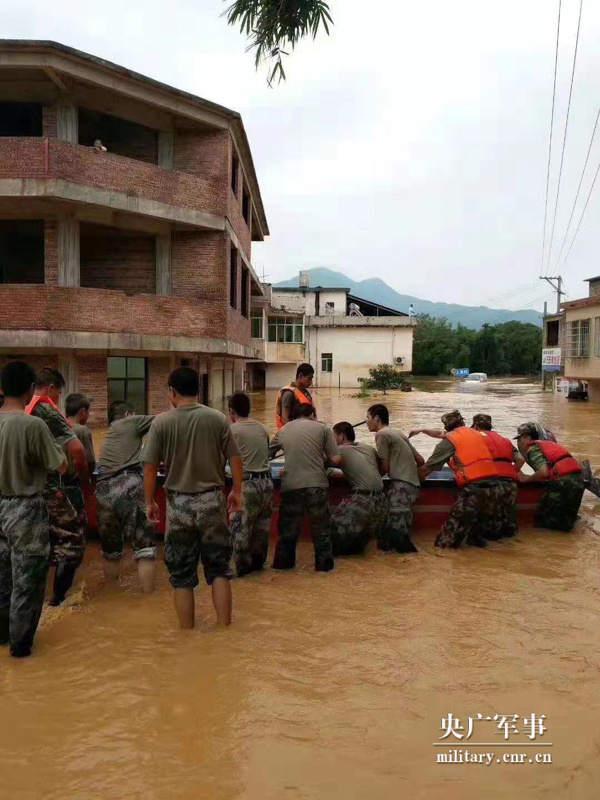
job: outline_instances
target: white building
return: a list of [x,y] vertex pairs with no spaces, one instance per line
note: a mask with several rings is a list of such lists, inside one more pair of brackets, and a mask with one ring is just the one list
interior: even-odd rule
[[252,341],[256,355],[256,361],[248,363],[249,382],[252,389],[279,388],[293,379],[297,364],[307,361],[315,367],[315,386],[358,388],[358,378],[368,377],[370,368],[381,363],[391,364],[408,374],[412,369],[412,356],[414,321],[409,315],[354,296],[346,289],[305,286],[291,288],[265,286],[265,298],[254,297],[251,311]]

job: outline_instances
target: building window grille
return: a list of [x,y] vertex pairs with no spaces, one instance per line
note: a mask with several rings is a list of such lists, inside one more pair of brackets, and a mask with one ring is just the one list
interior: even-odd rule
[[585,319],[568,322],[567,349],[568,356],[572,358],[580,358],[589,357],[590,353],[590,319]]
[[252,338],[263,339],[263,315],[258,316],[251,316],[251,334]]
[[335,303],[329,301],[325,303],[325,313],[328,314],[334,314],[335,310]]
[[300,344],[304,343],[304,330],[302,322],[295,318],[284,318],[270,317],[268,321],[268,342],[296,343]]
[[321,358],[321,371],[329,373],[333,372],[333,353],[322,353]]
[[594,357],[600,357],[600,317],[596,317],[594,321],[595,344],[594,349]]
[[145,414],[147,407],[147,364],[145,358],[129,357],[108,357],[107,362],[108,392],[108,403],[121,402],[130,403],[136,413]]

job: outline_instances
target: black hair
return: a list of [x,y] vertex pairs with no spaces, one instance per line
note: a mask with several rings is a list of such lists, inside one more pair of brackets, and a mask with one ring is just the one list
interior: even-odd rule
[[351,442],[355,442],[355,430],[349,422],[345,421],[337,422],[333,427],[334,434],[344,435],[347,440]]
[[302,363],[297,367],[296,374],[296,378],[301,377],[310,377],[314,376],[315,371],[312,365],[308,363]]
[[198,397],[199,391],[199,375],[197,371],[190,367],[180,367],[173,370],[170,374],[168,380],[168,386],[183,397]]
[[113,401],[109,407],[108,412],[108,421],[110,425],[114,421],[125,418],[127,414],[133,412],[133,407],[128,403],[124,401]]
[[49,367],[43,367],[37,374],[35,383],[37,388],[41,388],[52,385],[56,387],[56,389],[61,390],[65,387],[66,383],[64,376],[56,369]]
[[383,425],[389,425],[389,413],[388,409],[385,405],[381,404],[375,404],[368,408],[368,412],[371,417],[378,417]]
[[228,400],[228,407],[240,417],[245,418],[249,417],[251,408],[251,402],[249,397],[245,392],[239,391],[231,395]]
[[80,410],[89,410],[91,403],[90,399],[86,395],[79,393],[70,393],[65,399],[65,411],[67,417],[75,417]]
[[33,368],[28,364],[22,361],[11,361],[2,370],[0,381],[3,393],[5,397],[20,398],[29,391],[36,380],[36,374]]
[[316,413],[315,408],[312,404],[302,403],[298,403],[294,409],[293,415],[293,419],[304,418],[308,418],[312,417]]

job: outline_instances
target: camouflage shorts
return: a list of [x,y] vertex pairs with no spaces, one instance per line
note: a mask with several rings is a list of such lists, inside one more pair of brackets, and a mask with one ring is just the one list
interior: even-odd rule
[[354,492],[331,509],[332,530],[331,534],[333,555],[353,555],[362,553],[372,535],[378,528],[377,519],[381,519],[383,505],[383,516],[385,516],[386,497],[383,492],[365,493]]
[[267,558],[273,507],[273,485],[270,475],[268,474],[263,477],[254,477],[243,482],[243,495],[244,503],[243,510],[234,515],[231,524],[234,560],[238,575],[262,568]]
[[72,484],[46,494],[45,497],[49,519],[51,552],[51,564],[68,563],[76,567],[82,562],[85,548],[85,537],[86,519],[84,498],[80,486]]
[[125,544],[129,544],[133,548],[135,558],[155,558],[156,552],[153,526],[146,517],[142,472],[138,470],[124,470],[116,475],[98,480],[96,487],[96,496],[98,512],[98,525],[104,559],[117,560],[122,557]]
[[481,523],[481,532],[484,537],[491,540],[496,540],[506,537],[512,537],[518,533],[517,507],[518,486],[516,481],[500,480],[496,490],[496,503],[493,510],[493,514],[486,519],[485,515]]
[[170,582],[174,588],[193,588],[198,585],[197,564],[202,561],[206,581],[209,585],[218,577],[231,578],[230,562],[232,553],[231,534],[227,524],[226,503],[222,489],[217,489],[193,494],[168,492],[167,533],[165,537],[165,562],[170,574]]
[[42,609],[50,551],[48,515],[44,498],[40,494],[29,497],[0,497],[0,643],[6,643],[10,640],[11,647],[30,648]]

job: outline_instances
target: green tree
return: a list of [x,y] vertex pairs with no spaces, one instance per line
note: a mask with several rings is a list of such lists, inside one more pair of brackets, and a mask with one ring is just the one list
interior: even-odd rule
[[387,364],[380,364],[375,367],[369,369],[370,378],[358,380],[363,388],[382,390],[385,395],[388,389],[400,389],[405,379],[403,373],[391,365]]
[[234,0],[224,13],[230,25],[239,26],[241,32],[249,38],[250,42],[248,49],[255,51],[255,64],[257,68],[264,61],[270,61],[272,65],[268,78],[269,85],[278,77],[280,81],[286,77],[281,57],[288,55],[302,38],[310,35],[314,39],[322,27],[329,35],[329,27],[333,22],[328,3],[323,0]]

